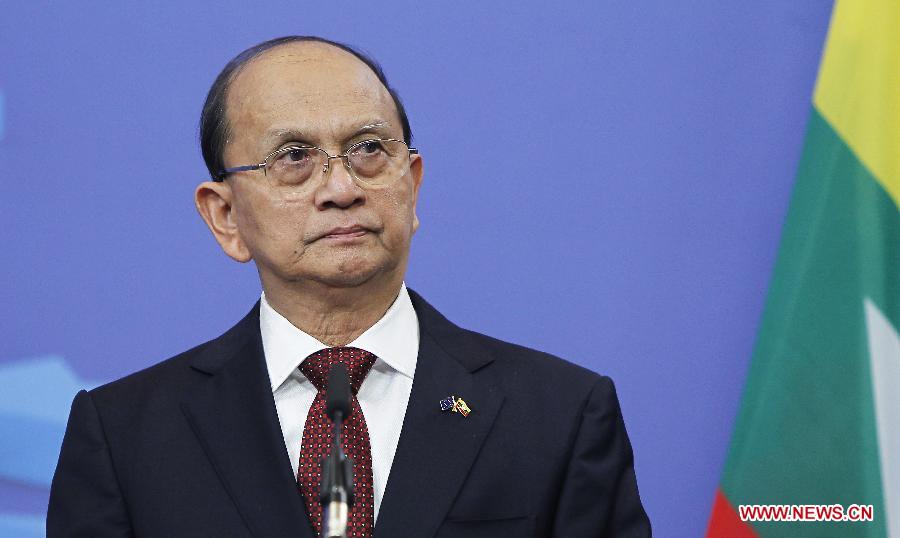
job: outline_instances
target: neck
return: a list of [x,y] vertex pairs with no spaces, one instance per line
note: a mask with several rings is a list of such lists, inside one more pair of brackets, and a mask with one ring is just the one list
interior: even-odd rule
[[337,288],[306,282],[302,289],[263,282],[266,298],[270,306],[294,325],[321,342],[333,347],[347,345],[376,323],[385,313],[397,297],[403,280],[399,279],[386,285],[367,285],[345,288]]

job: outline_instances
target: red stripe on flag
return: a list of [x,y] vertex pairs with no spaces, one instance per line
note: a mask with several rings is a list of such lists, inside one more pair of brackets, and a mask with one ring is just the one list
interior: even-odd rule
[[734,508],[719,488],[717,488],[715,501],[706,535],[707,538],[757,538],[757,535],[749,524],[740,520],[738,515]]

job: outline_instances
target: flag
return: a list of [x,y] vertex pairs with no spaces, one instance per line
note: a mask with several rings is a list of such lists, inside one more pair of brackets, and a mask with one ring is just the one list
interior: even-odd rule
[[[838,0],[835,4],[811,107],[804,147],[737,420],[708,528],[707,536],[809,536],[900,537],[900,241],[900,0]],[[873,505],[873,522],[744,522],[739,515],[739,505]]]

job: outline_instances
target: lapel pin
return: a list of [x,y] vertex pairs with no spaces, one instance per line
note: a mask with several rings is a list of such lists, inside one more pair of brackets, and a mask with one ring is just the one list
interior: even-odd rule
[[455,403],[453,410],[454,412],[458,412],[466,418],[471,412],[471,410],[464,400],[461,398],[456,398]]
[[471,408],[468,405],[462,398],[458,398],[454,395],[451,395],[439,401],[440,408],[442,412],[450,411],[459,413],[466,417],[472,412]]
[[441,411],[452,411],[466,417],[473,411],[466,402],[466,401],[451,394],[442,400],[440,401],[441,407]]
[[442,412],[450,410],[454,408],[454,402],[455,404],[454,396],[449,396],[439,401],[440,407]]

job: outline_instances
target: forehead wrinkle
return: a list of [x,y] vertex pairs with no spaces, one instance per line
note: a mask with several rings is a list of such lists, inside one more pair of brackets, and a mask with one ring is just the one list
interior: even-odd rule
[[[324,56],[335,56],[344,58],[367,67],[365,64],[354,55],[343,49],[330,44],[316,41],[295,41],[282,44],[262,52],[248,62],[249,63],[259,61],[271,57],[279,58],[283,61],[296,62],[320,61]],[[317,49],[318,53],[313,51]]]
[[[235,76],[233,84],[251,73],[257,77],[267,78],[283,76],[287,73],[300,79],[301,86],[309,76],[304,76],[304,72],[313,71],[331,81],[339,80],[344,83],[344,88],[368,97],[390,97],[387,90],[370,67],[349,52],[333,46],[316,42],[297,42],[282,45],[266,51],[249,61]],[[329,84],[327,88],[319,88],[319,93],[333,95],[336,88],[334,84]],[[268,88],[274,88],[278,85],[268,85]]]
[[353,87],[349,88],[332,87],[327,89],[319,88],[303,88],[287,83],[267,85],[261,92],[258,88],[236,88],[240,90],[229,96],[229,108],[234,111],[233,118],[248,114],[252,119],[265,121],[270,118],[275,118],[295,116],[302,110],[303,114],[312,121],[320,121],[334,116],[336,111],[356,106],[367,109],[366,114],[381,116],[393,113],[393,103],[386,91],[379,91],[368,88]]
[[372,87],[378,88],[377,93],[386,89],[371,68],[354,55],[342,49],[330,45],[317,42],[296,42],[285,44],[266,51],[246,63],[245,70],[255,69],[270,73],[282,73],[289,68],[304,70],[315,70],[321,72],[331,73],[338,77],[346,77],[350,78],[351,85],[360,88],[366,88],[366,92],[371,92]]

